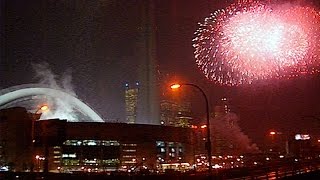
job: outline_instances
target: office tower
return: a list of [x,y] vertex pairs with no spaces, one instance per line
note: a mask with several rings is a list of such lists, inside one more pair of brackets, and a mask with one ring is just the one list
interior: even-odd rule
[[[215,131],[213,131],[213,138],[214,146],[213,144],[214,154],[219,155],[229,155],[234,153],[235,151],[235,146],[231,140],[226,137],[227,136],[223,133]],[[214,117],[217,118],[222,118],[228,113],[231,111],[229,103],[229,99],[225,97],[223,97],[218,105],[214,107]],[[225,122],[222,123],[224,128],[227,128],[228,130],[234,128],[235,123],[233,120],[233,119],[224,118]]]
[[129,123],[136,123],[137,119],[137,108],[138,102],[139,88],[139,84],[140,83],[136,82],[135,86],[131,87],[130,86],[127,82],[125,92],[125,97],[126,115],[126,122]]
[[191,124],[192,119],[193,121],[191,109],[191,104],[187,102],[175,102],[164,100],[162,100],[160,104],[160,111],[161,117],[160,115],[161,125],[180,127],[189,127]]

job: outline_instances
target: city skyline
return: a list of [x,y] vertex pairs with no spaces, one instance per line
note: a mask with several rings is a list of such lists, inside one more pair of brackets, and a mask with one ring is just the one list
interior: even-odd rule
[[[78,97],[86,102],[106,119],[118,119],[125,122],[125,106],[124,87],[125,82],[135,82],[139,75],[138,66],[141,59],[137,53],[139,39],[138,35],[141,31],[141,9],[144,7],[142,1],[135,2],[127,1],[81,1],[77,3],[57,1],[56,3],[43,1],[30,3],[13,1],[1,1],[1,44],[1,89],[16,85],[33,83],[38,81],[32,72],[32,63],[40,63],[44,61],[48,63],[54,74],[61,77],[64,71],[72,71],[72,84]],[[156,50],[157,66],[162,78],[158,87],[160,92],[170,95],[169,84],[174,81],[195,82],[205,90],[209,96],[211,111],[222,97],[230,97],[236,113],[240,116],[239,125],[250,138],[262,139],[270,128],[302,131],[311,130],[316,131],[319,126],[319,122],[311,118],[302,118],[306,116],[320,117],[319,97],[320,83],[319,75],[301,77],[291,80],[282,80],[262,81],[254,84],[234,87],[219,86],[207,80],[197,67],[194,61],[192,43],[193,34],[199,23],[213,11],[227,5],[229,1],[219,3],[207,1],[195,1],[185,2],[180,0],[163,2],[154,1],[155,11]],[[187,89],[182,92],[193,103],[193,110],[199,118],[205,114],[202,100],[196,91]]]

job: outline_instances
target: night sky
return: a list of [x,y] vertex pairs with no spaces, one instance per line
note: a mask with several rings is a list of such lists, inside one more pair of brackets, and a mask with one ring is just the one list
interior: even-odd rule
[[[61,0],[35,1],[1,0],[1,48],[0,71],[0,89],[16,85],[38,82],[32,69],[32,64],[46,62],[50,65],[50,69],[59,77],[66,71],[72,71],[72,84],[77,96],[92,107],[106,119],[117,119],[124,120],[124,86],[126,82],[132,83],[136,81],[139,57],[137,57],[135,51],[139,33],[141,29],[141,9],[143,4],[143,0],[73,0],[69,1]],[[218,104],[218,100],[225,96],[229,98],[234,112],[240,117],[239,123],[245,134],[255,141],[261,141],[272,128],[283,132],[314,131],[319,131],[320,122],[310,118],[302,118],[306,116],[320,117],[320,76],[316,75],[288,80],[263,82],[235,87],[224,87],[208,81],[198,69],[193,56],[192,38],[198,22],[202,22],[205,17],[215,10],[226,6],[231,1],[189,0],[155,0],[156,43],[157,58],[161,79],[160,83],[162,94],[171,96],[168,88],[163,88],[175,80],[194,83],[202,87],[206,92],[210,100],[211,107]],[[186,93],[184,97],[192,102],[195,115],[201,118],[205,112],[203,102],[199,94],[195,90],[187,89],[181,92]]]

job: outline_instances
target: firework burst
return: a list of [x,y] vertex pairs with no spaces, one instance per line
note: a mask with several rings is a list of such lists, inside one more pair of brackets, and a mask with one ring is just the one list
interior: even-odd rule
[[260,3],[261,2],[247,2],[235,3],[224,9],[216,11],[209,17],[205,19],[204,23],[200,23],[193,40],[194,53],[197,65],[203,71],[207,78],[215,82],[228,85],[249,84],[257,80],[264,80],[276,78],[289,78],[303,74],[311,74],[319,71],[320,21],[320,17],[319,13],[315,8],[307,6],[277,6],[269,4]]

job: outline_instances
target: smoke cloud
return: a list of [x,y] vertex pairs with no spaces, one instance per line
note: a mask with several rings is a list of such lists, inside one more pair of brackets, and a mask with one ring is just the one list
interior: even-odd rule
[[[47,87],[65,92],[76,97],[76,94],[72,85],[71,82],[72,81],[71,70],[66,71],[61,78],[52,72],[50,68],[48,63],[44,62],[36,64],[32,64],[33,69],[35,73],[35,78],[40,82],[38,83]],[[69,121],[74,121],[79,120],[71,102],[68,102],[66,98],[60,96],[59,98],[53,97],[46,97],[43,103],[49,105],[49,110],[41,114],[41,119],[55,119],[53,118],[65,119]]]
[[219,137],[218,138],[222,139],[221,138],[225,141],[225,146],[227,146],[230,151],[231,152],[235,152],[239,154],[246,153],[251,153],[258,152],[259,150],[256,144],[252,143],[248,136],[243,133],[237,122],[238,122],[239,119],[236,114],[232,113],[227,113],[227,114],[215,117],[216,118],[211,119],[211,124],[212,136],[213,142],[217,141],[217,136],[221,136]]

